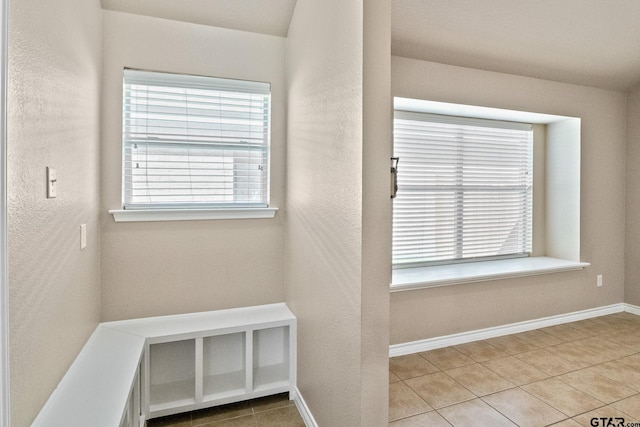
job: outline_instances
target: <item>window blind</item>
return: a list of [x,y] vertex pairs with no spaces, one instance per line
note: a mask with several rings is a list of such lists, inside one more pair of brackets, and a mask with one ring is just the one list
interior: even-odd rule
[[393,215],[393,267],[405,267],[462,261],[480,258],[525,256],[531,252],[532,238],[533,131],[530,124],[506,122],[401,111],[396,111],[394,122],[394,155],[400,158],[398,170],[398,194],[394,200]]
[[125,209],[148,208],[262,207],[268,206],[268,188],[270,101],[270,85],[266,83],[130,70],[125,70],[123,90],[123,205]]

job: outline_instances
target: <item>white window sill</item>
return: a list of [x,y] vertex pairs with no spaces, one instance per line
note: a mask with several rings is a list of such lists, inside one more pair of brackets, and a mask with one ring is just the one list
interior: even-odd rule
[[547,257],[528,257],[522,258],[453,264],[414,268],[397,269],[393,270],[392,283],[390,287],[391,292],[420,289],[493,280],[567,271],[578,270],[588,267],[590,263],[573,261]]
[[140,222],[165,221],[215,220],[226,219],[255,219],[274,218],[278,208],[271,207],[269,208],[231,208],[209,209],[169,209],[147,210],[109,210],[109,213],[113,215],[115,222]]

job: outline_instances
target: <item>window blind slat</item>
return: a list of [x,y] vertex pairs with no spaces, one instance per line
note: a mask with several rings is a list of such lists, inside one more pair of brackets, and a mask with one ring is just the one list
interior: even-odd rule
[[533,135],[531,124],[514,123],[396,111],[394,123],[394,155],[400,157],[398,172],[398,194],[394,200],[393,225],[393,262],[396,267],[428,264],[498,256],[522,256],[531,252],[532,236]]
[[123,206],[127,209],[158,207],[268,206],[268,182],[270,118],[270,84],[264,83],[129,70],[125,70],[123,96]]

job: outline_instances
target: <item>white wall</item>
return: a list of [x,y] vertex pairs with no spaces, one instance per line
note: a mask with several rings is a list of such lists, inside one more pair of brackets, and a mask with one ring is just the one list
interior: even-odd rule
[[[25,426],[31,423],[78,353],[100,319],[99,265],[100,234],[99,221],[99,141],[101,58],[101,14],[99,1],[55,0],[40,2],[26,0],[12,2],[10,14],[9,57],[8,134],[9,293],[10,316],[11,412],[13,426]],[[46,199],[45,170],[47,166],[57,168],[58,192],[56,199]],[[83,223],[88,225],[88,247],[80,251],[79,229]]]
[[389,154],[391,105],[389,83],[389,27],[389,2],[344,2],[340,0],[298,0],[287,41],[288,109],[286,263],[287,302],[298,318],[298,387],[320,426],[387,426],[388,412],[388,295],[390,247]]
[[546,166],[545,171],[545,230],[546,256],[575,261],[580,261],[580,187],[581,165],[579,160],[581,151],[580,120],[574,118],[547,124]]
[[271,185],[271,205],[284,208],[285,94],[285,38],[276,37],[109,11],[104,11],[102,151],[102,321],[280,302],[284,300],[283,270],[284,266],[283,211],[278,212],[275,219],[128,223],[116,223],[106,210],[121,208],[122,96],[122,71],[124,67],[161,71],[270,82],[272,86]]
[[[592,266],[580,271],[394,293],[391,298],[391,343],[395,344],[596,307],[622,302],[624,297],[625,184],[625,126],[626,108],[625,95],[621,93],[536,79],[427,62],[397,57],[392,57],[392,94],[396,96],[534,112],[581,118],[581,191],[580,258]],[[604,287],[596,288],[596,274],[604,274]]]

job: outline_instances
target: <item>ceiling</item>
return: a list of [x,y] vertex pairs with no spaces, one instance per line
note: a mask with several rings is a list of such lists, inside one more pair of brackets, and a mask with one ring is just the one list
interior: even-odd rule
[[286,37],[295,5],[297,0],[101,0],[102,9],[111,10],[199,24]]
[[442,63],[584,85],[625,91],[640,83],[640,1],[636,0],[392,0],[392,54]]
[[[640,84],[640,0],[392,0],[392,54],[411,58],[602,88],[626,91]],[[286,37],[297,0],[102,0],[102,7],[106,9],[252,32]]]

